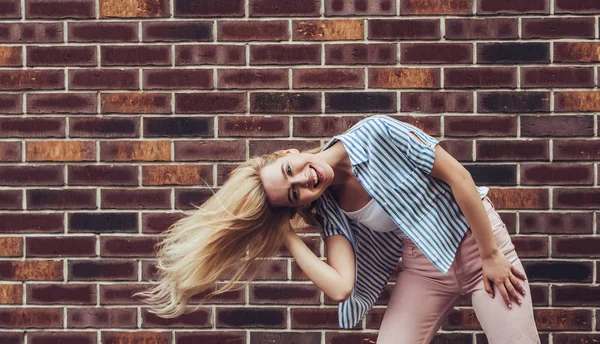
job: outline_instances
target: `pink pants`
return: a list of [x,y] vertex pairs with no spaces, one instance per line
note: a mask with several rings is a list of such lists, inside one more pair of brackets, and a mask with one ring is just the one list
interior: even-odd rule
[[[533,315],[533,310],[530,290],[527,281],[522,282],[527,294],[522,297],[522,306],[513,303],[513,309],[508,309],[497,288],[493,299],[485,292],[482,275],[482,264],[475,240],[469,230],[460,244],[454,261],[448,273],[444,274],[438,271],[410,239],[404,238],[404,250],[402,262],[402,271],[398,274],[396,284],[392,292],[379,332],[377,344],[429,343],[443,323],[459,297],[466,294],[471,294],[473,308],[490,344],[502,343],[513,344],[540,343]],[[518,270],[525,272],[516,252],[506,227],[491,201],[486,197],[483,201],[499,249]]]

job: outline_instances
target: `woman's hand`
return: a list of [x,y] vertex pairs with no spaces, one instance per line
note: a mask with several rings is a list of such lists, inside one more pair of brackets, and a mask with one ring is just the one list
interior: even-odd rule
[[511,298],[519,304],[521,304],[521,297],[520,293],[525,296],[525,290],[522,286],[520,280],[526,280],[526,276],[522,273],[511,264],[502,252],[497,251],[496,253],[482,259],[483,265],[483,279],[485,289],[492,298],[494,297],[494,284],[498,289],[508,307],[512,309]]

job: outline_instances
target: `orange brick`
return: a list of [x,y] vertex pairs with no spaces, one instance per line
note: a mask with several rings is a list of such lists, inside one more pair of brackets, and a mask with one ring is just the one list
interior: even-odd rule
[[535,188],[504,188],[502,189],[491,189],[488,196],[492,201],[496,209],[549,209],[549,199],[548,190]]
[[22,48],[15,46],[7,46],[3,47],[0,47],[0,66],[22,66]]
[[30,260],[23,261],[17,261],[3,262],[9,265],[7,273],[10,276],[3,276],[3,278],[13,280],[29,281],[33,280],[56,281],[63,280],[63,265],[62,261]]
[[210,185],[212,185],[212,165],[164,165],[160,166],[144,166],[142,171],[143,181],[143,185],[204,185],[204,181]]
[[440,75],[440,69],[436,68],[376,68],[372,69],[369,69],[369,88],[392,88],[396,89],[409,88],[440,88],[441,84]]
[[360,20],[316,20],[314,21],[295,21],[293,29],[294,40],[364,40],[364,21]]
[[581,92],[555,92],[555,111],[600,111],[600,92],[594,91],[585,91]]
[[100,18],[113,17],[166,17],[169,15],[168,10],[168,0],[100,0],[99,4],[100,14]]
[[96,160],[95,147],[95,141],[32,141],[26,143],[26,161],[92,161]]
[[405,15],[411,14],[414,15],[440,15],[463,14],[472,14],[472,0],[403,0],[401,3],[400,14]]
[[164,344],[171,343],[171,337],[170,332],[158,332],[146,331],[126,332],[110,331],[102,332],[102,342],[109,344]]
[[101,95],[101,111],[104,113],[170,113],[170,95],[165,93],[106,93]]
[[21,238],[17,237],[2,237],[0,240],[0,256],[4,257],[8,257],[23,256],[23,246],[22,248],[23,243]]
[[0,304],[22,304],[23,292],[23,284],[0,284]]
[[108,141],[101,143],[101,160],[120,161],[129,161],[133,160],[138,161],[167,161],[171,160],[170,147],[170,141]]
[[562,62],[566,61],[575,62],[596,62],[600,61],[600,43],[596,42],[554,42],[554,48],[555,60]]

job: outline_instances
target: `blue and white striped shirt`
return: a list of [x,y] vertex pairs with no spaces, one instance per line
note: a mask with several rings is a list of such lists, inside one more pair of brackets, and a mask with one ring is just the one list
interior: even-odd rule
[[[322,147],[323,151],[340,139],[349,155],[353,173],[369,195],[381,206],[394,222],[421,250],[437,269],[445,273],[449,270],[460,242],[469,227],[467,221],[455,200],[449,185],[429,175],[433,167],[435,155],[435,146],[440,142],[418,128],[385,115],[375,115],[363,119],[343,134],[335,136]],[[328,190],[315,202],[315,210],[321,221],[321,235],[325,237],[333,235],[344,235],[350,242],[355,255],[356,276],[354,289],[350,297],[339,305],[339,327],[352,329],[364,316],[378,299],[402,254],[402,240],[396,232],[377,232],[347,218]],[[481,200],[487,195],[489,187],[477,187]],[[409,132],[416,134],[424,143],[419,142]]]

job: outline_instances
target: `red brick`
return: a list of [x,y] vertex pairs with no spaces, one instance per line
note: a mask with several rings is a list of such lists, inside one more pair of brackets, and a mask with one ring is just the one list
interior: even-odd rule
[[96,198],[96,190],[90,189],[60,189],[56,190],[52,189],[30,189],[26,191],[27,205],[27,209],[34,210],[63,209],[61,210],[74,209],[97,209]]
[[170,209],[170,189],[138,189],[134,190],[130,189],[101,189],[101,209]]
[[593,39],[595,34],[594,31],[595,22],[594,18],[524,18],[521,23],[522,27],[522,38],[527,39],[558,39],[565,38],[588,39]]
[[63,262],[58,260],[14,260],[12,261],[0,261],[0,277],[4,280],[37,281],[63,281]]
[[137,262],[134,260],[106,260],[68,260],[68,266],[69,274],[68,281],[80,281],[82,280],[89,281],[107,280],[110,281],[133,281],[137,280]]
[[400,3],[400,11],[401,15],[457,15],[472,14],[473,0],[435,0],[424,2],[417,0],[408,0]]
[[558,306],[565,306],[588,307],[596,306],[600,305],[600,299],[599,288],[592,286],[565,285],[563,286],[552,286],[553,305]]
[[368,39],[373,40],[410,40],[414,39],[425,40],[435,40],[440,39],[441,35],[440,30],[440,21],[437,19],[380,19],[375,19],[373,20],[369,20],[368,35]]
[[2,184],[8,186],[64,186],[64,167],[61,165],[37,165],[35,166],[20,165],[16,166],[0,166],[0,180]]
[[67,308],[67,328],[137,328],[137,312],[135,308],[84,308],[79,307],[75,308]]
[[189,45],[175,45],[175,65],[244,65],[246,60],[245,47],[240,45],[217,45],[209,44]]
[[240,164],[218,164],[217,167],[217,185],[221,186],[222,185],[227,181],[229,174]]
[[503,39],[518,39],[518,18],[464,18],[457,19],[449,18],[445,20],[445,38],[448,40],[472,39],[498,40]]
[[212,181],[213,165],[199,165],[195,163],[194,164],[184,165],[162,165],[142,166],[142,184],[145,186],[151,186],[156,185],[160,186],[169,185],[201,185],[207,183],[212,185]]
[[526,210],[540,209],[549,210],[549,201],[548,190],[536,188],[497,188],[495,189],[491,189],[489,196],[493,201],[496,209],[528,209]]
[[376,0],[366,1],[344,0],[325,0],[325,16],[377,16],[396,15],[396,2],[392,0]]
[[443,92],[434,91],[430,92],[401,92],[401,112],[443,113],[446,112],[469,113],[473,112],[473,96],[471,92]]
[[600,111],[600,92],[596,91],[573,91],[569,92],[565,91],[566,92],[555,92],[555,112],[595,112]]
[[141,305],[142,303],[140,299],[132,295],[136,293],[147,290],[150,286],[146,284],[138,284],[132,283],[122,284],[100,284],[100,305]]
[[97,113],[97,95],[93,93],[36,93],[36,94],[27,94],[27,112],[36,114],[49,113],[53,114],[60,113],[80,114],[81,113],[93,114]]
[[600,43],[596,42],[557,42],[559,41],[553,43],[554,58],[554,62],[559,63],[567,63],[571,62],[580,63],[594,63],[600,61]]
[[294,117],[293,134],[294,137],[330,137],[344,132],[364,117],[360,116],[344,116],[338,117],[329,116],[325,117]]
[[103,257],[152,257],[157,256],[154,247],[159,241],[158,237],[149,236],[137,237],[133,236],[129,237],[119,236],[102,236],[100,239],[100,255]]
[[538,137],[542,136],[565,137],[587,136],[591,137],[594,136],[594,120],[592,116],[588,115],[574,115],[560,116],[521,116],[521,136],[534,136]]
[[517,2],[513,1],[487,0],[477,0],[477,14],[549,14],[549,0],[533,0],[524,2],[518,1]]
[[256,137],[274,137],[289,136],[289,118],[281,116],[275,117],[250,116],[229,116],[225,117],[219,117],[219,137],[243,137],[247,136]]
[[365,73],[363,69],[337,68],[329,68],[327,69],[321,68],[304,69],[297,69],[293,71],[293,88],[296,89],[312,88],[325,89],[361,89],[365,87]]
[[63,328],[63,308],[47,308],[29,307],[27,308],[0,308],[0,319],[2,319],[2,327],[9,329],[40,328],[40,329],[55,328]]
[[565,87],[594,87],[594,72],[592,68],[562,67],[521,67],[521,88],[537,88],[542,87],[546,88]]
[[93,46],[68,46],[63,47],[59,46],[46,47],[36,46],[29,46],[27,49],[27,66],[96,66],[97,64],[97,49]]
[[596,140],[574,139],[558,139],[553,141],[553,160],[558,161],[585,160],[596,160],[600,159],[600,141]]
[[165,231],[174,223],[185,216],[182,212],[172,212],[167,213],[142,213],[142,232],[149,234],[157,234],[161,233]]
[[79,117],[75,118],[71,118],[69,122],[69,136],[72,138],[87,138],[91,137],[110,138],[118,138],[129,137],[136,138],[140,136],[140,118],[108,117],[101,118],[97,117]]
[[158,332],[154,331],[138,331],[133,332],[105,331],[101,332],[101,342],[104,344],[138,344],[142,343],[163,344],[168,344],[172,343],[171,339],[172,333],[171,331]]
[[283,16],[287,17],[292,16],[319,16],[321,4],[321,0],[249,0],[249,13],[251,17],[270,16]]
[[548,258],[548,237],[516,236],[512,236],[512,241],[520,258]]
[[14,213],[10,214],[0,214],[0,233],[45,233],[43,234],[64,232],[64,217],[62,213]]
[[292,308],[290,313],[291,321],[291,329],[339,329],[338,320],[338,312],[337,308]]
[[22,114],[23,112],[22,106],[23,100],[23,96],[20,94],[0,94],[0,111],[4,114]]
[[297,149],[302,152],[309,149],[315,148],[320,146],[319,140],[301,140],[296,139],[292,140],[249,140],[249,157],[272,153],[278,150],[281,150],[293,148]]
[[81,305],[89,305],[96,304],[96,286],[92,284],[31,284],[27,286],[27,304],[40,304],[53,305],[58,304]]
[[242,17],[245,13],[243,0],[205,0],[200,2],[192,1],[182,1],[180,0],[175,2],[175,17]]
[[554,236],[552,242],[552,257],[563,257],[586,258],[596,258],[600,257],[600,253],[598,252],[597,248],[600,243],[600,238],[585,236],[570,237]]
[[405,43],[400,46],[401,51],[400,54],[400,62],[403,63],[426,64],[431,63],[436,64],[440,63],[467,64],[473,64],[473,58],[472,45],[468,43]]
[[600,342],[600,334],[572,333],[553,333],[553,343],[562,344],[572,344],[587,343],[591,343]]
[[213,74],[212,70],[202,69],[197,70],[183,69],[147,69],[143,71],[143,90],[166,89],[171,89],[175,90],[180,89],[189,89],[193,90],[198,89],[200,90],[213,88]]
[[535,213],[527,212],[521,212],[519,219],[520,234],[526,233],[531,234],[537,233],[544,234],[592,234],[593,230],[593,213],[569,212]]
[[[102,42],[102,43],[131,42],[138,42],[138,28],[137,23],[131,22],[68,22],[68,38],[69,42],[91,43]],[[62,38],[62,29],[61,31],[61,40]]]
[[171,65],[171,61],[170,46],[162,45],[147,45],[143,46],[139,45],[133,45],[131,46],[101,46],[101,64],[104,66],[137,66],[141,65],[148,66],[160,66]]
[[[256,275],[254,281],[287,281],[287,259],[273,259],[268,262],[266,270]],[[231,270],[225,272],[221,279],[228,279],[236,272]],[[242,276],[241,281],[246,281],[250,276],[246,274]]]
[[[194,344],[198,343],[209,344],[218,344],[222,343],[233,344],[246,344],[246,332],[240,331],[227,331],[208,331],[186,332],[175,332],[176,340],[177,344]],[[260,340],[259,343],[263,343]]]
[[20,162],[22,154],[21,153],[21,142],[0,142],[0,161],[7,162]]
[[353,44],[327,44],[325,47],[325,63],[328,65],[342,64],[340,65],[353,64],[374,64],[378,65],[383,64],[395,64],[397,61],[397,49],[395,44],[382,44],[378,43],[362,44],[355,43]]
[[[232,289],[232,290],[216,296],[208,297],[207,298],[208,294],[216,290],[216,288],[212,287],[200,293],[196,294],[190,298],[190,305],[200,304],[200,303],[208,305],[211,304],[221,305],[224,304],[246,304],[246,291],[247,287],[243,286],[243,282],[236,285],[242,288],[238,289]],[[219,288],[224,286],[225,282],[218,282],[217,284]],[[144,261],[145,264],[148,261]]]
[[[62,23],[25,23],[11,22],[13,23],[0,24],[0,29],[3,33],[3,37],[0,37],[0,42],[4,42],[9,43],[13,42],[24,43],[59,43],[64,42],[63,35],[63,28]],[[4,2],[5,6],[8,7],[8,2]]]
[[516,88],[517,84],[517,69],[514,67],[488,67],[468,68],[444,68],[444,88]]
[[246,101],[246,95],[241,92],[221,92],[217,93],[175,93],[175,113],[245,113],[247,108]]
[[219,69],[218,71],[217,88],[222,89],[289,89],[289,74],[287,69],[268,69],[264,68],[258,69],[255,68],[251,69],[244,68],[246,69]]
[[321,94],[315,92],[307,93],[271,92],[272,93],[262,92],[256,92],[250,94],[250,113],[272,113],[276,114],[285,113],[321,113]]
[[0,190],[0,209],[4,209],[23,210],[23,192],[20,190]]
[[321,64],[321,46],[316,44],[267,44],[263,45],[250,45],[250,65],[308,65]]
[[288,26],[288,22],[283,20],[274,20],[270,21],[218,21],[217,26],[218,27],[217,36],[217,41],[236,41],[240,42],[259,41],[286,41],[289,39]]
[[600,13],[600,4],[594,1],[584,0],[556,0],[555,5],[555,13],[560,14],[570,13],[579,14],[595,14]]
[[305,285],[297,284],[293,285],[287,284],[270,284],[266,285],[262,284],[255,284],[250,286],[250,304],[257,304],[261,305],[268,304],[280,304],[289,305],[293,304],[310,305],[319,305],[320,301],[320,291],[315,285]]
[[72,237],[63,236],[59,237],[27,237],[26,242],[27,248],[26,257],[61,257],[65,256],[72,257],[85,257],[96,256],[96,238],[92,236],[74,236]]
[[534,309],[534,316],[536,320],[537,329],[541,331],[550,330],[554,331],[575,330],[592,330],[592,316],[591,311],[587,310],[550,309]]
[[0,70],[0,83],[3,87],[3,91],[50,90],[60,90],[64,89],[64,71],[60,70]]
[[21,18],[21,10],[20,1],[16,0],[7,0],[3,2],[3,7],[0,8],[0,18],[9,19],[17,19]]
[[594,166],[591,164],[571,164],[553,162],[549,164],[521,164],[520,172],[521,176],[520,180],[522,185],[542,185],[546,186],[551,185],[593,185],[594,181]]
[[553,205],[555,209],[597,209],[600,205],[600,189],[564,188],[555,188],[553,191]]
[[26,19],[90,19],[95,18],[95,4],[93,0],[64,0],[59,2],[40,0],[30,0],[25,2],[25,13]]
[[142,22],[142,42],[179,42],[192,41],[196,42],[213,40],[213,23],[208,21],[160,21],[154,22],[148,21]]
[[213,326],[212,321],[212,308],[201,308],[192,312],[184,314],[174,318],[169,318],[165,319],[147,311],[144,307],[141,312],[141,317],[142,321],[141,328],[170,328],[174,327],[181,328],[210,328]]
[[[250,331],[250,339],[251,343],[287,343],[310,344],[316,344],[321,343],[321,333],[317,332],[268,332]],[[330,341],[326,341],[326,343],[331,343]]]
[[453,116],[445,118],[444,124],[445,126],[445,135],[451,137],[476,137],[480,136],[487,137],[500,137],[511,136],[516,137],[518,129],[517,116]]
[[200,160],[221,161],[234,161],[245,160],[246,152],[245,142],[238,140],[219,140],[181,141],[179,140],[174,142],[174,147],[175,161],[196,161]]
[[46,118],[24,117],[0,117],[0,137],[65,137],[65,118]]
[[469,162],[473,161],[473,140],[457,139],[446,139],[439,143],[449,154],[459,161]]
[[99,90],[103,89],[112,90],[122,89],[131,90],[139,90],[139,78],[137,70],[109,69],[76,69],[76,70],[68,70],[69,90]]
[[138,93],[101,93],[101,113],[131,113],[135,114],[146,113],[171,113],[171,94],[165,93],[154,93],[142,92]]

